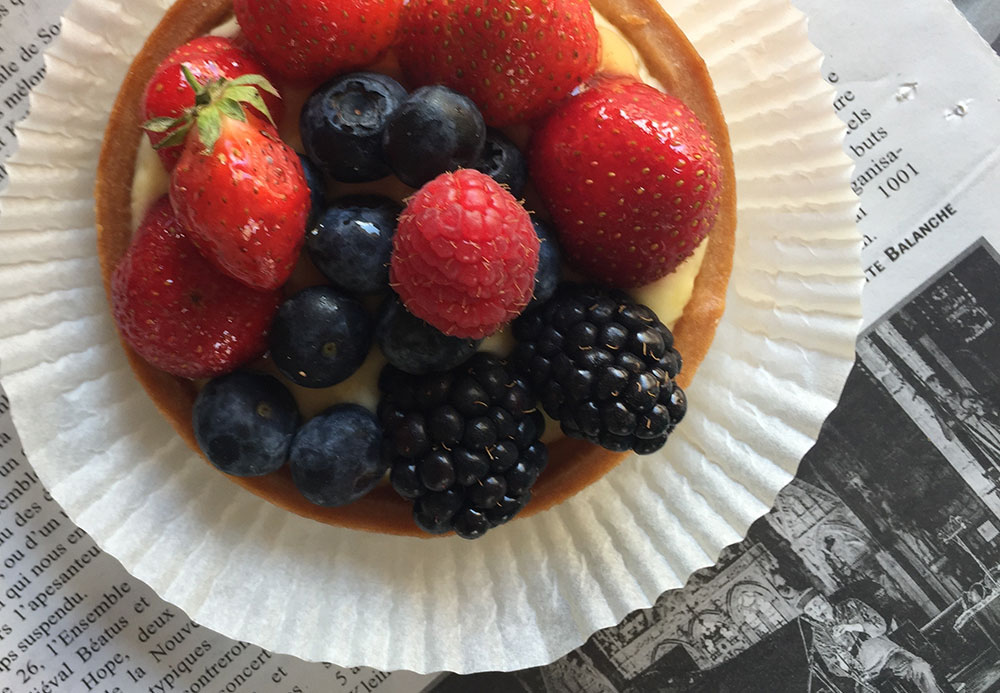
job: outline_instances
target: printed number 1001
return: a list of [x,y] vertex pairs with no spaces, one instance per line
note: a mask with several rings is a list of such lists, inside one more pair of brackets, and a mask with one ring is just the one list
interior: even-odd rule
[[886,198],[890,198],[893,193],[897,192],[904,186],[920,174],[918,171],[911,163],[907,163],[904,168],[898,170],[893,174],[888,176],[884,184],[878,185],[878,188]]

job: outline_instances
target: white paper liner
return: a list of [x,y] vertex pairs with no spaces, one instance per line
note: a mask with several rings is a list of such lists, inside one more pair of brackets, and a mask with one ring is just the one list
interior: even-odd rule
[[122,77],[169,0],[76,0],[65,16],[61,38],[47,55],[48,77],[33,95],[31,117],[19,127],[20,152],[9,165],[12,182],[0,212],[0,364],[24,447],[40,477],[73,519],[131,572],[202,624],[231,636],[307,659],[422,672],[508,670],[550,662],[635,609],[649,606],[663,591],[681,586],[693,571],[713,563],[723,547],[740,539],[792,475],[838,397],[852,362],[860,313],[859,237],[853,222],[856,201],[848,186],[852,167],[841,149],[844,128],[831,109],[833,91],[820,79],[820,55],[807,41],[804,17],[785,0],[665,0],[666,7],[693,41],[711,69],[733,137],[740,206],[740,227],[727,310],[712,348],[689,392],[690,414],[661,454],[628,461],[563,505],[468,542],[457,538],[426,540],[359,533],[307,521],[255,498],[211,469],[179,440],[132,377],[109,317],[95,255],[93,192],[96,162],[106,119]]

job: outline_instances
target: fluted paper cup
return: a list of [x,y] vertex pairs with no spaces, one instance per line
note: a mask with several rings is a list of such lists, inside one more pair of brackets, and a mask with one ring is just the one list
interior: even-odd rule
[[19,127],[20,152],[10,164],[11,182],[0,212],[0,368],[25,449],[40,477],[69,515],[126,568],[202,624],[227,635],[311,660],[419,671],[513,670],[554,660],[600,629],[683,583],[693,571],[713,563],[723,547],[740,539],[791,476],[835,403],[851,365],[860,312],[859,238],[853,223],[855,201],[848,184],[852,168],[841,149],[843,127],[831,110],[832,90],[820,79],[820,54],[808,43],[804,17],[785,0],[665,0],[665,5],[708,62],[731,131],[738,183],[739,231],[727,309],[710,352],[689,390],[689,416],[660,454],[627,460],[599,481],[554,509],[511,523],[472,543],[453,537],[431,540],[371,534],[318,524],[275,507],[241,489],[208,466],[177,437],[132,376],[109,314],[96,255],[93,203],[96,162],[107,116],[128,65],[170,2],[166,0],[77,0],[64,16],[62,38],[47,55],[48,77],[33,96],[31,117]]

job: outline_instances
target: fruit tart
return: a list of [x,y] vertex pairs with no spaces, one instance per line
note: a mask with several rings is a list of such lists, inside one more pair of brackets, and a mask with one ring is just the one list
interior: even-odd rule
[[96,192],[99,252],[111,309],[136,376],[183,439],[236,482],[281,507],[322,522],[390,534],[479,536],[513,518],[550,508],[594,481],[628,454],[658,451],[687,411],[685,389],[707,351],[723,310],[735,235],[735,180],[726,126],[704,64],[680,30],[654,0],[550,0],[537,5],[489,0],[306,0],[181,0],[171,7],[131,66],[112,111],[99,167]]

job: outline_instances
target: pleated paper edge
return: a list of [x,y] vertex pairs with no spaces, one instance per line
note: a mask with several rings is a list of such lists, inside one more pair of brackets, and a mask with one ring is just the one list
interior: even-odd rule
[[[549,662],[582,643],[593,631],[619,622],[629,611],[650,606],[663,591],[681,586],[690,574],[713,563],[722,548],[742,538],[752,521],[768,510],[779,489],[792,477],[799,460],[811,445],[827,413],[833,408],[853,361],[854,339],[860,320],[860,243],[853,222],[854,199],[847,187],[851,166],[841,149],[843,126],[832,113],[833,89],[824,84],[809,97],[813,106],[825,99],[826,117],[819,119],[825,132],[835,133],[837,152],[829,151],[828,174],[821,179],[829,189],[819,190],[812,204],[829,207],[831,218],[824,231],[854,248],[843,252],[840,269],[853,266],[854,276],[845,270],[844,283],[853,285],[854,302],[835,295],[825,314],[813,317],[831,322],[830,330],[813,347],[826,349],[834,362],[819,381],[798,384],[812,395],[809,420],[797,428],[786,448],[767,451],[781,457],[781,462],[759,469],[725,469],[706,461],[701,445],[708,441],[694,434],[704,426],[728,426],[693,412],[691,428],[685,427],[668,450],[682,459],[658,477],[646,460],[628,462],[572,500],[540,516],[515,523],[479,543],[519,566],[526,560],[515,544],[535,548],[545,563],[561,556],[563,547],[536,548],[545,544],[543,525],[596,526],[605,533],[591,537],[570,536],[582,542],[575,564],[561,567],[562,581],[622,572],[632,577],[631,584],[591,582],[591,612],[571,608],[578,595],[567,595],[568,589],[547,596],[559,598],[571,613],[568,627],[530,621],[531,612],[503,616],[504,604],[497,605],[499,617],[521,619],[519,634],[534,633],[542,644],[515,658],[501,656],[519,649],[506,634],[485,635],[457,618],[460,647],[432,648],[448,625],[429,609],[422,638],[390,628],[382,635],[382,652],[374,654],[370,648],[378,638],[355,632],[356,638],[344,637],[342,625],[325,631],[354,643],[334,646],[298,643],[295,632],[304,615],[292,615],[260,622],[226,618],[241,611],[218,603],[218,594],[199,595],[161,572],[156,558],[169,548],[170,538],[154,543],[145,554],[135,555],[121,535],[124,530],[101,526],[98,506],[77,509],[68,495],[67,508],[85,529],[94,528],[94,538],[162,596],[184,608],[194,620],[233,637],[250,640],[272,650],[345,665],[362,664],[388,669],[472,671],[517,669]],[[618,541],[629,542],[618,525],[623,515],[648,524],[648,532],[667,541],[670,527],[686,527],[666,506],[652,507],[651,519],[624,500],[637,493],[654,506],[661,492],[676,503],[695,505],[704,513],[693,528],[687,526],[682,560],[644,553],[645,546],[635,546],[629,554],[607,550]],[[272,542],[328,532],[275,509],[243,497],[223,509],[220,514],[241,521],[248,530],[274,521],[277,526],[266,531]],[[778,331],[789,326],[781,319],[784,306],[766,304],[768,282],[808,281],[808,273],[786,278],[770,276],[766,267],[740,264],[730,286],[731,305],[751,295],[755,319],[772,314]],[[817,80],[821,56],[806,40],[804,16],[784,1],[743,3],[742,11],[752,4],[777,7],[793,33],[801,34],[797,65],[810,64]],[[729,472],[742,477],[739,491],[745,504],[740,512],[731,512],[729,500],[697,487],[699,473],[732,478]],[[728,311],[716,343],[690,393],[694,401],[699,390],[711,387],[704,374],[728,360],[739,363],[740,353],[719,353],[723,340],[731,340]],[[30,178],[30,160],[37,153],[26,145],[10,163],[12,184],[7,197],[18,191],[17,181]],[[117,16],[118,2],[75,2],[66,15],[73,20],[81,16],[81,7],[94,6],[96,18]],[[444,565],[458,561],[454,551],[441,549],[450,539],[423,543]],[[679,3],[675,18],[687,31],[695,3]],[[35,433],[33,424],[19,413],[17,393],[11,392],[18,429]],[[729,61],[724,46],[708,45],[703,55]],[[254,597],[274,601],[274,587],[258,583]],[[792,194],[783,205],[794,215],[803,202]],[[499,584],[517,583],[518,572],[493,576]],[[768,440],[729,441],[751,451]],[[754,413],[734,408],[726,417],[738,422]],[[19,127],[19,137],[34,131],[36,115]],[[148,4],[132,3],[128,10],[153,16]],[[694,28],[688,33],[700,50],[706,37]],[[334,532],[339,543],[352,543],[351,532]],[[485,553],[460,544],[462,554],[481,557]],[[785,183],[787,176],[768,176],[766,185]],[[381,536],[372,543],[390,545],[401,540]],[[308,616],[320,630],[321,609]],[[724,111],[732,92],[720,90]],[[229,484],[222,480],[207,487],[212,492]],[[59,481],[52,490],[58,500],[64,496]],[[737,251],[753,257],[753,248],[745,244]],[[772,340],[776,335],[760,333],[750,339]],[[364,627],[372,621],[357,617],[353,625]],[[794,351],[793,331],[783,336]],[[52,477],[47,469],[39,471],[43,481]],[[179,475],[199,475],[197,471],[181,469]],[[741,150],[735,141],[738,173]],[[731,125],[736,131],[741,120],[735,118]],[[8,225],[6,209],[0,224]],[[833,224],[833,215],[839,215],[841,224]],[[786,380],[794,385],[794,374],[789,373]],[[738,332],[739,340],[747,340],[745,332]],[[361,558],[370,560],[368,553],[360,550]],[[507,591],[517,591],[517,585],[507,585]],[[41,429],[36,438],[48,438]],[[808,217],[809,205],[800,212]],[[117,345],[104,346],[113,353]],[[794,324],[794,310],[787,314]],[[190,504],[198,497],[183,499]]]

